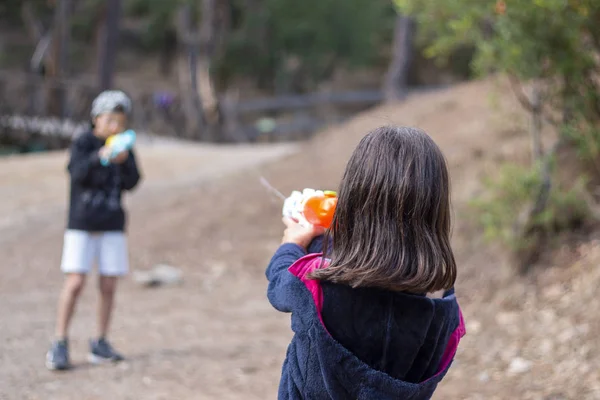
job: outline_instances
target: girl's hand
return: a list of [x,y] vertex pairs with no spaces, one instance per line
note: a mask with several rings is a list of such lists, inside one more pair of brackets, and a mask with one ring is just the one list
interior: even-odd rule
[[296,221],[287,217],[283,217],[282,221],[286,225],[286,229],[284,232],[282,240],[282,244],[287,243],[293,243],[298,245],[305,249],[306,249],[314,238],[324,233],[325,229],[321,227],[311,225],[307,227],[302,226]]

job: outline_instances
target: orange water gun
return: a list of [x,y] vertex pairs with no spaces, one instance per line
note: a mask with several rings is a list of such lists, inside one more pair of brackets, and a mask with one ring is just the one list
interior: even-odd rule
[[338,198],[336,191],[325,191],[306,188],[302,191],[293,191],[289,197],[286,197],[274,188],[262,177],[263,184],[284,201],[282,214],[297,221],[304,226],[312,225],[322,227],[326,229],[330,228],[336,208]]
[[324,191],[306,188],[301,192],[297,191],[293,191],[291,195],[284,201],[283,211],[283,215],[295,219],[302,225],[310,224],[328,229],[331,225],[337,203],[337,194],[333,191]]

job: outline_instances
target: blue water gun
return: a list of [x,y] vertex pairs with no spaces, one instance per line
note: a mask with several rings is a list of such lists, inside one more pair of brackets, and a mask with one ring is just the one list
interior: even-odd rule
[[111,160],[117,156],[121,152],[130,150],[135,143],[136,139],[136,132],[130,129],[119,134],[111,136],[107,140],[105,145],[111,149],[110,154],[108,158],[102,158],[101,161],[102,165],[107,166],[109,165]]

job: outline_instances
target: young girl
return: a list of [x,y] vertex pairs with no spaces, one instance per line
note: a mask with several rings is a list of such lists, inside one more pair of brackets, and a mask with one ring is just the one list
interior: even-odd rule
[[[339,190],[339,198],[331,229],[327,232],[315,227],[306,228],[287,218],[282,243],[267,268],[269,302],[279,311],[292,313],[292,329],[295,333],[287,352],[279,388],[279,399],[430,399],[437,385],[447,372],[456,352],[459,340],[465,333],[464,322],[453,289],[456,276],[456,265],[449,239],[451,227],[450,188],[447,168],[441,151],[426,133],[418,129],[402,127],[382,127],[363,138],[348,162]],[[439,290],[445,291],[441,299],[428,295]]]

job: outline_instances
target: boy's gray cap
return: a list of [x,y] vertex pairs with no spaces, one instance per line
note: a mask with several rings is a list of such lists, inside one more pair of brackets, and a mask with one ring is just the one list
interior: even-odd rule
[[132,104],[131,100],[124,92],[116,90],[106,91],[99,94],[93,101],[91,109],[91,115],[92,119],[101,114],[111,112],[118,106],[121,106],[124,110],[125,114],[130,115],[132,108]]

